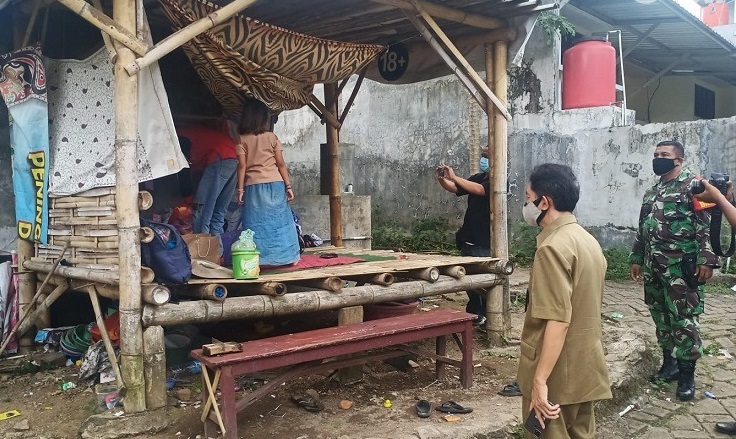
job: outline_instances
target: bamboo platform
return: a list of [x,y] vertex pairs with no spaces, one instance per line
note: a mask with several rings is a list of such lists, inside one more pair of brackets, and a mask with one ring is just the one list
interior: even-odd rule
[[399,276],[404,273],[435,267],[440,268],[459,266],[472,269],[479,265],[501,261],[497,258],[402,253],[382,250],[357,252],[349,250],[330,248],[328,252],[340,254],[340,250],[351,256],[358,258],[362,255],[394,256],[398,259],[388,260],[356,262],[351,264],[312,268],[288,272],[262,273],[258,279],[239,280],[233,279],[207,279],[193,278],[189,280],[188,284],[206,284],[214,282],[226,284],[257,284],[267,282],[295,282],[336,277],[348,279],[374,274],[389,273]]

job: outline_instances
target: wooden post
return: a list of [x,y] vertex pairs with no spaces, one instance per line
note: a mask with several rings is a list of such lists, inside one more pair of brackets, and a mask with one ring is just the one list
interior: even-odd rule
[[143,331],[144,364],[145,376],[149,378],[146,381],[146,405],[148,409],[155,409],[165,407],[167,399],[165,383],[166,379],[165,351],[164,346],[164,331],[162,326],[151,326]]
[[[18,238],[17,241],[18,263],[18,277],[19,283],[18,302],[20,310],[26,309],[28,314],[32,311],[35,304],[31,303],[35,294],[36,288],[36,278],[34,272],[24,268],[23,263],[30,260],[34,253],[34,243]],[[19,336],[19,353],[26,353],[33,350],[34,342],[34,334],[29,334]]]
[[[125,411],[129,413],[140,412],[146,410],[146,400],[143,353],[143,340],[141,320],[141,280],[137,164],[138,112],[138,77],[128,75],[124,67],[135,60],[135,54],[128,47],[115,43],[118,56],[114,67],[115,83],[115,105],[116,127],[115,158],[116,182],[116,208],[119,242],[119,272],[121,348],[120,352],[122,375],[127,391],[124,403]],[[138,0],[113,0],[113,17],[118,26],[131,35],[137,35],[137,24],[136,13]]]
[[[350,324],[363,322],[363,306],[353,306],[351,307],[341,308],[338,312],[338,326],[341,326]],[[343,385],[350,385],[362,381],[363,377],[363,370],[362,366],[355,366],[344,368],[339,370],[338,375],[338,381]]]
[[[342,234],[342,228],[341,195],[339,176],[339,159],[338,155],[339,135],[339,129],[327,123],[326,128],[326,142],[328,147],[329,167],[329,178],[330,230],[331,244],[336,247],[343,247]],[[325,101],[332,103],[331,107],[326,109],[333,114],[338,114],[337,95],[337,89],[338,85],[336,83],[324,84]]]
[[[489,138],[491,162],[491,189],[491,244],[492,256],[508,260],[507,199],[507,120],[496,107],[489,115]],[[501,346],[507,336],[510,321],[510,297],[506,297],[509,289],[500,284],[491,289],[487,297],[487,305],[488,337],[492,345]],[[490,45],[486,45],[486,55],[487,79],[491,78],[493,90],[505,108],[507,101],[507,52],[508,46],[506,41],[498,41],[493,44],[493,51]],[[509,283],[507,277],[505,283]]]

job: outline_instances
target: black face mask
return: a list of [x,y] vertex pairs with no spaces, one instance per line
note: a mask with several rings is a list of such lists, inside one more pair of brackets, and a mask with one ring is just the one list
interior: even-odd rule
[[659,157],[653,159],[653,171],[656,175],[661,176],[667,174],[675,168],[675,159]]

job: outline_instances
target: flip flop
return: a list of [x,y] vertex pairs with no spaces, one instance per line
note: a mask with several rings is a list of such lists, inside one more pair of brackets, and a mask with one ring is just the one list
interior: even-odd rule
[[509,397],[522,396],[520,389],[517,382],[513,380],[513,382],[505,385],[502,390],[498,391],[498,395]]
[[429,401],[425,400],[421,400],[417,402],[416,406],[417,412],[417,416],[421,418],[429,418],[430,416],[431,405]]
[[467,407],[465,407],[453,401],[445,401],[440,406],[436,407],[436,410],[442,412],[446,413],[459,414],[464,414],[471,413],[474,409]]
[[290,397],[291,401],[300,407],[304,408],[307,411],[316,413],[321,411],[325,408],[323,404],[319,401],[309,396],[301,394],[295,394]]

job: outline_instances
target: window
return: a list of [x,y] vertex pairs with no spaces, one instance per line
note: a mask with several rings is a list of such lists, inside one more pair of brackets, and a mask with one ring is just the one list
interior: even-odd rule
[[695,84],[694,114],[695,117],[703,119],[715,119],[715,92],[707,88]]

